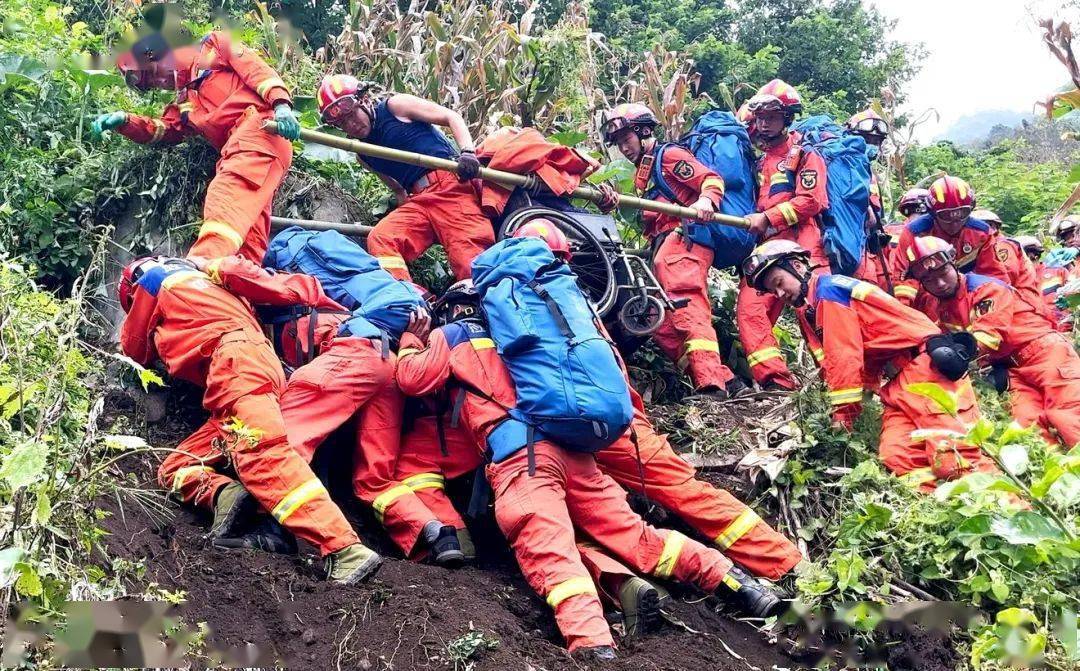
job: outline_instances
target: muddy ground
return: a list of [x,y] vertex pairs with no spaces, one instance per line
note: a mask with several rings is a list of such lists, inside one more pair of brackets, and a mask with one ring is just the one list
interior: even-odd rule
[[[251,551],[220,551],[206,545],[209,518],[170,504],[171,517],[165,520],[125,497],[99,500],[99,506],[111,514],[105,521],[109,554],[146,566],[137,590],[152,582],[169,591],[182,590],[186,599],[179,611],[188,627],[209,626],[206,649],[229,650],[232,660],[248,667],[280,665],[293,669],[330,670],[438,669],[473,670],[606,668],[634,670],[687,669],[712,671],[802,668],[802,664],[789,657],[753,626],[726,616],[717,601],[693,593],[675,591],[674,615],[684,624],[642,638],[619,641],[619,660],[603,665],[580,664],[567,656],[547,605],[528,588],[492,522],[481,520],[472,528],[482,557],[477,565],[454,571],[403,560],[369,515],[356,504],[341,502],[366,543],[391,557],[367,585],[343,588],[322,581],[322,568],[312,549],[303,545],[298,556],[268,555]],[[164,421],[147,425],[143,406],[122,393],[111,394],[104,424],[142,435],[155,447],[172,447],[202,422],[197,390],[176,387],[168,399]],[[766,408],[739,406],[708,413],[709,435],[727,435]],[[924,647],[918,640],[898,644],[890,655],[892,669],[950,669],[951,665],[904,659]],[[150,489],[158,457],[137,456],[121,464],[123,475]],[[703,476],[749,499],[755,490],[748,481],[727,469],[707,471]],[[744,449],[737,441],[706,441],[710,457]],[[685,409],[661,420],[667,431],[686,425]],[[450,490],[467,498],[468,482]],[[650,511],[653,521],[664,522],[662,511]],[[675,437],[686,448],[685,435]]]

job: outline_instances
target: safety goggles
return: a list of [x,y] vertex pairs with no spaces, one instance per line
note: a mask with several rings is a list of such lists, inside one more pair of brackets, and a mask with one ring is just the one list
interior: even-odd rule
[[341,98],[335,101],[325,108],[322,114],[322,120],[331,125],[335,125],[342,120],[354,112],[361,103],[356,95],[349,95]]
[[964,206],[937,211],[934,214],[934,218],[939,221],[946,223],[959,223],[965,221],[971,214],[972,208],[968,206]]
[[855,124],[853,130],[858,133],[862,134],[877,135],[884,137],[888,134],[888,125],[883,119],[877,118],[867,118],[861,120]]
[[604,122],[601,126],[601,134],[605,142],[613,144],[615,135],[623,130],[632,128],[630,121],[624,117],[614,117]]
[[907,273],[908,277],[920,281],[950,264],[953,260],[944,252],[938,252],[913,262],[909,266]]
[[1076,232],[1076,227],[1074,226],[1059,228],[1056,234],[1056,238],[1060,243],[1067,244],[1071,242]]

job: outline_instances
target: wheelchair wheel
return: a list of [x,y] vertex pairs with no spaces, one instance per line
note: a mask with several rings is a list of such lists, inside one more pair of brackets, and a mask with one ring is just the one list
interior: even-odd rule
[[624,302],[619,311],[619,322],[625,331],[632,336],[645,337],[655,332],[665,317],[665,307],[661,301],[654,296],[646,294],[639,294],[631,297]]
[[573,255],[569,265],[577,277],[579,285],[593,304],[598,315],[603,319],[615,306],[617,290],[614,271],[609,250],[592,233],[573,218],[572,214],[546,208],[530,207],[516,211],[505,220],[498,235],[499,240],[511,236],[521,225],[538,218],[544,218],[555,223],[568,239]]

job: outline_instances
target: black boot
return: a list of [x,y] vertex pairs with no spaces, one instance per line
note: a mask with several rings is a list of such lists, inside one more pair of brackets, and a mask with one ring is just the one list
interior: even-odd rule
[[594,646],[590,647],[579,648],[572,653],[573,657],[586,661],[610,661],[616,659],[615,649],[610,646]]
[[751,393],[750,387],[744,383],[742,379],[737,376],[734,377],[725,384],[725,389],[729,398],[735,399],[745,395]]
[[742,612],[753,617],[764,618],[780,615],[787,610],[788,604],[780,599],[776,594],[739,568],[732,567],[724,578],[721,585],[716,591],[716,595]]
[[429,546],[432,560],[435,564],[449,568],[455,568],[460,567],[464,560],[464,553],[458,538],[456,529],[449,525],[442,525],[437,521],[433,521],[424,526],[423,537]]
[[230,549],[253,549],[271,553],[290,554],[297,554],[297,544],[294,536],[273,519],[264,518],[249,531],[240,535],[215,537],[211,543],[215,548]]
[[713,385],[706,385],[696,390],[693,394],[686,396],[684,400],[701,400],[724,401],[730,397],[728,391],[724,388]]

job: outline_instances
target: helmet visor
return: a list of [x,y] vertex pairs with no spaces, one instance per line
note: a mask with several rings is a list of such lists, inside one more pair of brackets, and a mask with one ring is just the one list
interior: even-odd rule
[[855,126],[853,130],[861,134],[876,135],[884,137],[888,134],[888,125],[883,119],[877,118],[867,118],[859,121]]
[[946,252],[937,252],[930,255],[912,262],[909,266],[907,273],[908,277],[915,279],[920,281],[933,273],[950,264],[952,260]]
[[625,117],[620,116],[609,119],[602,124],[601,129],[601,134],[605,142],[610,143],[614,142],[614,136],[621,131],[631,127],[629,120]]

